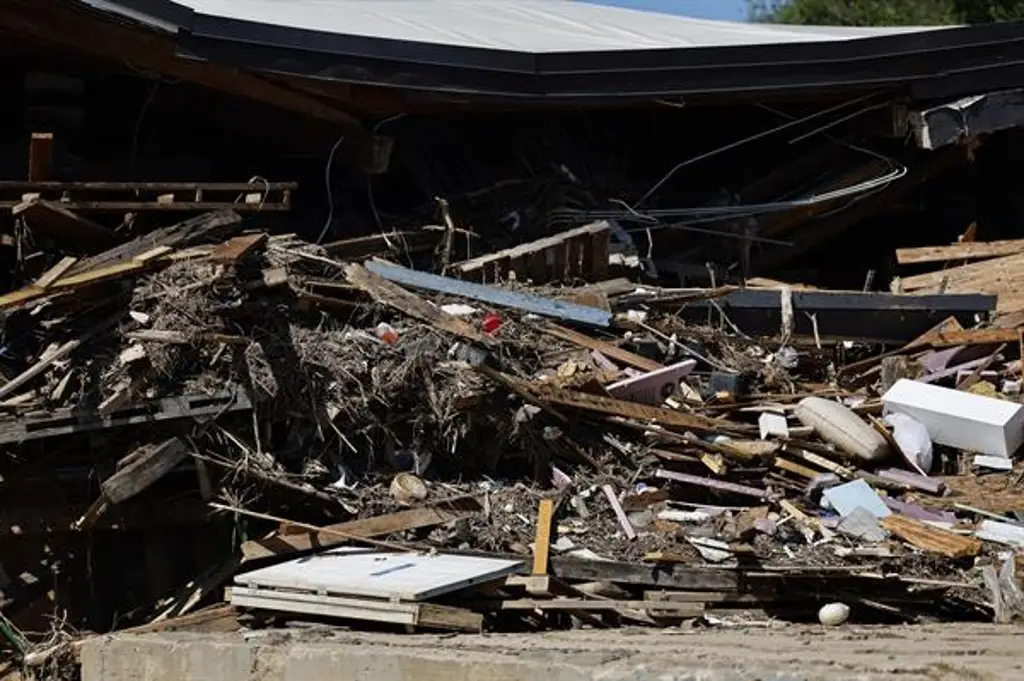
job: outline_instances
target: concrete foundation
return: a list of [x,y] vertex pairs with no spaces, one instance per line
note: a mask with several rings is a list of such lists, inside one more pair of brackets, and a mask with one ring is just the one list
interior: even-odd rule
[[528,635],[458,636],[364,634],[282,630],[227,634],[172,633],[102,637],[85,643],[81,651],[82,681],[484,681],[879,681],[897,678],[901,681],[999,681],[1024,678],[1016,649],[1014,629],[966,626],[957,629],[940,627],[852,628],[825,631],[819,628],[648,631],[636,630],[561,632]]

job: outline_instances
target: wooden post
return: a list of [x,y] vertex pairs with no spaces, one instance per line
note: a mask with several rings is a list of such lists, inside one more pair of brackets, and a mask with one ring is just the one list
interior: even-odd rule
[[543,575],[547,574],[554,507],[554,502],[551,498],[540,499],[538,510],[538,516],[536,528],[533,568],[532,573],[536,575]]

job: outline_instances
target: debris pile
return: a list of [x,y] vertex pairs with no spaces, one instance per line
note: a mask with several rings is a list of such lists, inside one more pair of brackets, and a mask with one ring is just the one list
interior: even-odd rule
[[[131,524],[160,538],[154,517],[185,504],[227,530],[210,556],[154,578],[160,547],[147,548],[145,583],[124,585],[116,599],[117,622],[105,625],[92,604],[70,599],[58,605],[86,629],[262,625],[282,619],[315,616],[468,631],[576,626],[791,620],[912,622],[939,619],[1015,619],[1023,612],[1014,552],[1024,545],[1014,454],[1024,439],[1018,348],[1001,328],[970,327],[979,296],[941,295],[950,316],[934,324],[935,311],[913,318],[911,296],[826,293],[804,299],[790,288],[663,289],[616,279],[587,259],[609,259],[600,225],[571,234],[591,244],[584,249],[553,238],[501,253],[480,266],[450,268],[465,279],[413,270],[382,259],[348,260],[294,236],[247,231],[236,213],[210,213],[80,260],[65,256],[34,283],[0,298],[5,317],[0,439],[14,464],[60,449],[89,467],[85,510],[50,530],[80,538]],[[823,297],[843,295],[852,314],[868,307],[880,331],[863,325],[861,337],[899,338],[898,348],[883,353],[868,340],[835,340],[830,318],[813,319],[809,335],[794,322]],[[4,630],[25,663],[69,647],[24,635],[9,623]],[[54,581],[74,586],[80,557],[73,538],[53,565]],[[762,295],[776,332],[764,335],[765,316],[743,317],[752,295]],[[27,489],[55,473],[31,465],[20,479]],[[11,612],[34,602],[27,587],[10,595]],[[570,285],[582,271],[603,277],[592,284]]]

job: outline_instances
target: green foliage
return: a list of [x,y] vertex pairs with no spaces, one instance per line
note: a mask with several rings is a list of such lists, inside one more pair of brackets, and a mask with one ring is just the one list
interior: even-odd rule
[[890,26],[971,24],[1024,18],[1024,0],[749,0],[751,15],[754,20],[803,25]]

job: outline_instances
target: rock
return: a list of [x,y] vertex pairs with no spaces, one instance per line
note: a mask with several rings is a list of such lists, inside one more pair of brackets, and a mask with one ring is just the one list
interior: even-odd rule
[[846,604],[837,602],[825,605],[819,611],[818,615],[820,623],[826,626],[840,626],[848,621],[850,613],[850,608]]

